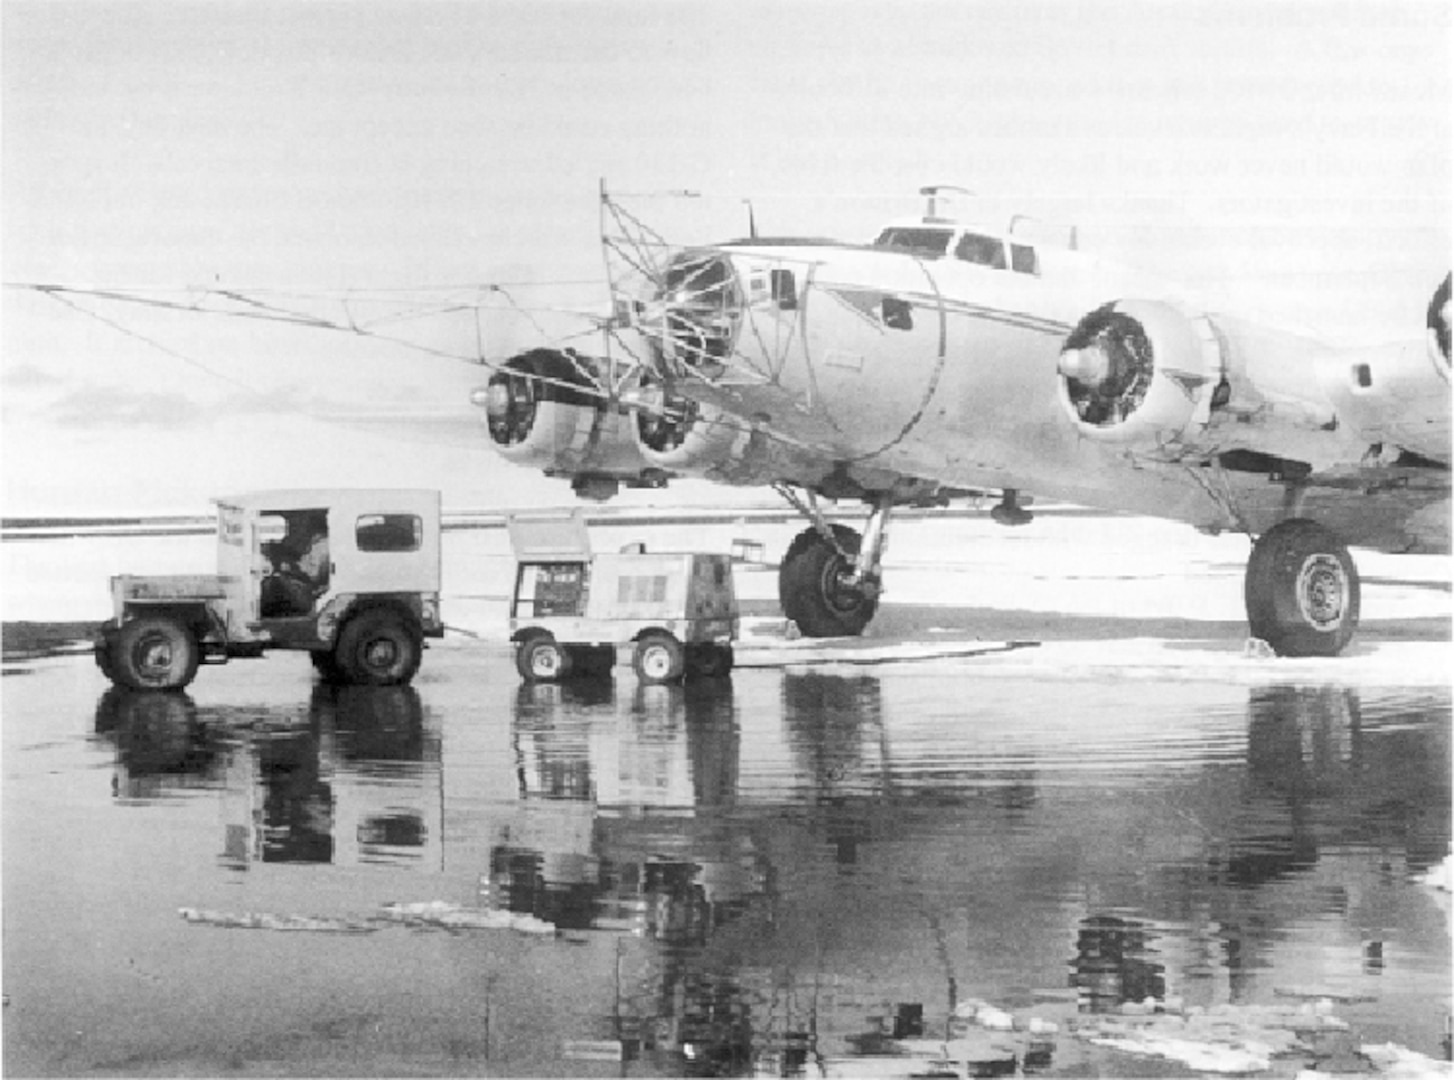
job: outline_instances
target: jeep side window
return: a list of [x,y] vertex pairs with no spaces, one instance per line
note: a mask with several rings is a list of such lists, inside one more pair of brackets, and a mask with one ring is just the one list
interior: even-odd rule
[[359,517],[356,523],[355,535],[357,547],[360,552],[406,552],[419,550],[424,535],[422,521],[418,516],[410,514],[372,514]]

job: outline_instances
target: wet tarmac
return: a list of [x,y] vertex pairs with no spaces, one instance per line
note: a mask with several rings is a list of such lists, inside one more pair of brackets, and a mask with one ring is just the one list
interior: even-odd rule
[[1443,1059],[1450,1002],[1449,895],[1417,880],[1450,853],[1450,690],[1264,670],[1108,678],[1057,669],[1050,650],[926,660],[749,667],[722,681],[644,688],[627,669],[598,684],[523,686],[500,645],[457,643],[430,651],[414,687],[376,690],[319,686],[305,657],[286,654],[204,670],[186,694],[132,694],[110,689],[85,656],[8,664],[4,681],[4,1063],[6,1075],[903,1075],[928,1069],[914,1048],[957,1038],[960,1075],[1192,1075],[1192,1066],[1091,1037],[1128,1014],[1313,1017],[1269,1066],[1273,1075],[1369,1068],[1357,1047],[1388,1042]]

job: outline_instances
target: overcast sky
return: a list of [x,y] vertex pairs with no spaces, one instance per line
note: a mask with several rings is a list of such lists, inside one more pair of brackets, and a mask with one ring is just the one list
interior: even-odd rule
[[[205,284],[298,291],[586,281],[584,286],[511,289],[522,303],[581,307],[604,299],[596,190],[705,192],[692,206],[647,199],[683,240],[742,233],[741,199],[750,197],[764,231],[867,238],[886,217],[918,212],[920,184],[962,183],[999,205],[1079,221],[1084,245],[1180,278],[1223,303],[1308,327],[1331,342],[1361,343],[1420,335],[1426,301],[1450,263],[1451,15],[1447,2],[1271,3],[768,3],[86,2],[2,0],[3,279],[136,288]],[[206,512],[208,496],[239,488],[323,484],[439,486],[450,507],[566,502],[568,487],[502,463],[490,451],[465,396],[486,375],[465,362],[315,330],[90,302],[104,323],[43,296],[6,289],[3,299],[3,513]],[[409,327],[434,349],[460,356],[530,344],[535,324],[503,309],[483,327],[458,317]],[[412,418],[386,433],[317,419],[362,409]],[[653,500],[713,497],[687,484]]]

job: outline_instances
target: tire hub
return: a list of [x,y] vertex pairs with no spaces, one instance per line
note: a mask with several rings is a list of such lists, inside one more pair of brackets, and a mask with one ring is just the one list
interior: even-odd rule
[[1341,624],[1345,616],[1349,591],[1349,581],[1345,570],[1337,558],[1329,554],[1313,554],[1304,561],[1296,582],[1296,596],[1300,613],[1307,623],[1321,631],[1336,630]]
[[382,671],[391,668],[397,661],[399,655],[397,645],[393,640],[386,638],[377,638],[367,644],[364,651],[364,660],[367,666],[375,670]]
[[164,673],[169,670],[173,662],[173,652],[170,641],[163,635],[145,637],[137,644],[134,654],[137,668],[148,673]]
[[664,679],[670,672],[672,665],[671,657],[668,650],[661,646],[649,646],[642,654],[641,666],[644,673],[654,679]]
[[540,678],[548,679],[553,677],[558,673],[560,666],[560,657],[554,648],[541,647],[534,650],[531,659],[531,669],[534,675]]
[[835,612],[850,615],[858,611],[867,600],[867,595],[861,586],[852,583],[852,567],[840,556],[835,556],[825,567],[822,584],[822,594],[826,605]]

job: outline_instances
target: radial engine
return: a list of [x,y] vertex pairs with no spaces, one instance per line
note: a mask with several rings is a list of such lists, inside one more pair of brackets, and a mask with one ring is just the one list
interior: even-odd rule
[[633,432],[634,416],[612,404],[599,379],[599,362],[570,350],[540,348],[522,353],[505,362],[484,387],[471,394],[472,401],[484,409],[488,433],[498,452],[510,462],[543,470],[547,475],[570,477],[575,492],[585,498],[602,499],[614,495],[622,483],[635,487],[660,487],[666,483],[666,472],[643,457]]
[[1077,427],[1086,437],[1140,451],[1171,450],[1192,442],[1209,421],[1215,390],[1225,374],[1220,342],[1207,317],[1190,315],[1166,301],[1120,300],[1104,305],[1084,317],[1066,339],[1058,362],[1060,400]]

